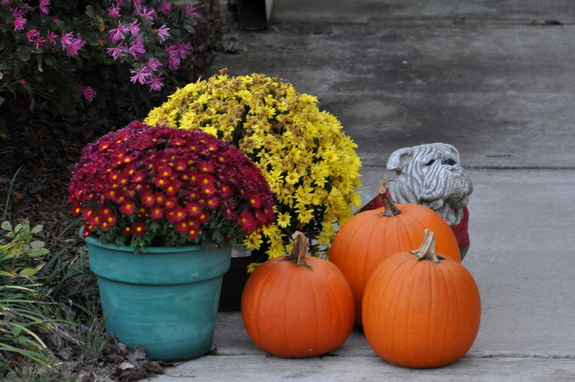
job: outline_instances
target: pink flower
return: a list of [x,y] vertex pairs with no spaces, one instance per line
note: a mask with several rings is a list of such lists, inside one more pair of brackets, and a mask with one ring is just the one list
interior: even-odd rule
[[107,10],[109,14],[109,16],[115,19],[121,16],[119,6],[115,6],[111,7],[108,7]]
[[159,91],[164,85],[163,78],[162,78],[158,76],[156,77],[154,77],[148,80],[147,84],[150,86],[150,91]]
[[133,21],[127,28],[132,36],[137,36],[140,31],[140,24],[136,22],[138,21]]
[[55,32],[51,31],[48,31],[47,34],[47,38],[49,43],[54,44],[56,44],[56,40],[55,40],[58,36]]
[[191,50],[191,44],[188,42],[187,42],[183,44],[179,44],[175,45],[176,47],[176,51],[179,58],[183,60],[184,59],[190,54]]
[[132,83],[134,83],[138,82],[141,84],[146,84],[146,83],[148,79],[152,74],[147,66],[142,66],[141,68],[135,69],[134,70],[130,69],[130,73],[134,74],[133,75],[130,79]]
[[134,40],[132,44],[128,49],[128,53],[134,57],[137,60],[146,54],[146,50],[144,46],[141,36],[137,35]]
[[35,44],[36,49],[39,49],[40,45],[46,41],[45,39],[41,37],[38,31],[34,29],[32,29],[26,33],[27,38],[29,42]]
[[118,60],[126,56],[127,52],[127,49],[123,44],[112,48],[108,48],[107,51],[109,55],[113,57],[114,60]]
[[92,102],[96,95],[96,91],[91,87],[89,86],[85,88],[84,87],[83,94],[84,98],[89,102]]
[[49,11],[48,7],[49,7],[51,3],[50,0],[41,0],[39,5],[39,9],[41,14],[46,15],[50,12]]
[[177,70],[179,67],[182,59],[185,59],[190,53],[191,49],[191,45],[189,42],[184,44],[180,44],[166,45],[166,49],[169,55],[168,63],[169,65],[168,69],[172,71]]
[[152,32],[156,34],[158,42],[162,43],[163,42],[170,36],[169,30],[171,29],[168,26],[167,28],[165,22],[160,28],[152,30]]
[[152,21],[157,18],[157,16],[155,10],[151,8],[145,7],[141,7],[143,8],[136,8],[135,12],[134,13],[138,16],[145,20]]
[[119,23],[117,28],[113,29],[110,30],[109,33],[113,43],[115,44],[121,40],[125,38],[126,33],[128,30],[128,28],[120,23]]
[[62,48],[66,53],[68,57],[77,56],[78,52],[86,43],[80,37],[74,38],[72,32],[67,33],[61,36],[61,42]]
[[187,6],[186,4],[185,13],[187,17],[190,17],[196,15],[198,15],[194,6],[189,4]]
[[143,65],[147,66],[152,72],[156,72],[160,66],[162,66],[161,62],[156,58],[151,58],[148,62]]
[[14,31],[24,30],[24,25],[25,25],[27,21],[24,17],[25,11],[19,8],[11,8],[12,14],[13,12],[14,26]]
[[169,12],[172,5],[172,3],[164,1],[161,6],[161,12],[167,15]]

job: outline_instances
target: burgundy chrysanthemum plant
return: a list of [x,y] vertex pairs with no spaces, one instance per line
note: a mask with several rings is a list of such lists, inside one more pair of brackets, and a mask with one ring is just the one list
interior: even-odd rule
[[132,121],[127,127],[107,134],[85,148],[79,161],[75,166],[69,188],[69,200],[73,205],[73,213],[84,218],[83,236],[91,235],[104,243],[133,246],[136,252],[151,246],[179,246],[200,244],[205,247],[235,244],[260,234],[262,228],[274,222],[273,197],[268,184],[258,167],[238,149],[207,133],[175,129],[164,126],[151,126]]

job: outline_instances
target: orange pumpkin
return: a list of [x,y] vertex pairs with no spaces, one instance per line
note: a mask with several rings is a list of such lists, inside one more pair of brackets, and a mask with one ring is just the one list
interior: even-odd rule
[[369,344],[378,356],[396,365],[413,368],[424,368],[444,366],[461,358],[471,347],[479,330],[481,313],[481,303],[478,288],[471,274],[458,262],[448,257],[438,257],[435,251],[435,233],[426,230],[424,242],[417,251],[398,253],[385,260],[374,270],[366,286],[363,303],[363,329]]
[[294,248],[290,255],[268,260],[259,266],[250,276],[243,290],[241,309],[244,325],[249,336],[260,349],[277,356],[286,358],[316,356],[335,350],[347,340],[353,327],[354,313],[353,296],[348,284],[340,270],[333,264],[326,260],[314,257],[306,256],[307,240],[303,233],[297,231],[294,235]]
[[405,203],[396,205],[385,195],[385,180],[380,183],[379,194],[385,207],[366,211],[356,214],[341,227],[335,236],[329,252],[329,258],[343,273],[349,283],[354,296],[355,304],[355,324],[362,327],[361,312],[362,300],[365,286],[370,275],[380,262],[393,254],[418,248],[423,238],[424,229],[429,229],[437,233],[437,247],[440,252],[460,262],[461,258],[457,241],[450,227],[441,216],[431,209],[421,205]]

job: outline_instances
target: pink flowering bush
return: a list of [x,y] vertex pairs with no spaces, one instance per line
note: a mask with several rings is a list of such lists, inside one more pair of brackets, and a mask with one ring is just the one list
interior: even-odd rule
[[197,14],[192,6],[178,8],[165,0],[62,1],[44,0],[30,2],[22,0],[0,0],[0,93],[24,94],[34,100],[39,98],[48,100],[61,111],[96,102],[102,107],[116,106],[125,107],[136,100],[147,99],[147,93],[159,91],[166,83],[167,79],[174,76],[169,74],[192,64],[193,58],[192,43],[197,25]]
[[247,242],[249,238],[260,235],[261,228],[274,222],[273,206],[274,202],[269,186],[258,167],[238,149],[211,135],[200,131],[186,131],[158,125],[152,126],[133,121],[127,127],[107,134],[85,148],[80,161],[76,164],[69,187],[69,200],[73,205],[73,213],[84,218],[83,235],[92,235],[104,243],[133,246],[137,251],[150,246],[179,246],[197,244],[207,246],[228,244],[234,245],[241,240]]

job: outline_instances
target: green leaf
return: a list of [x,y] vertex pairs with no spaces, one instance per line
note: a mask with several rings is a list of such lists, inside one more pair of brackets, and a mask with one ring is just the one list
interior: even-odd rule
[[66,59],[60,59],[59,61],[58,59],[58,63],[57,67],[63,70],[73,72],[71,71],[75,71],[75,67],[70,60]]
[[39,224],[41,225],[36,225],[31,231],[32,234],[36,234],[42,231],[43,229],[43,225]]
[[42,265],[40,265],[34,268],[26,268],[21,270],[19,274],[24,276],[31,277],[35,275],[42,267]]
[[33,258],[44,256],[46,254],[50,252],[46,249],[42,248],[43,249],[32,249],[28,252],[27,256]]
[[12,227],[11,223],[9,221],[5,221],[3,222],[2,223],[1,228],[8,231],[12,231],[13,230]]
[[92,5],[87,5],[86,8],[86,12],[85,10],[86,15],[87,15],[91,18],[95,18],[96,16],[95,10],[94,9]]
[[39,240],[35,240],[30,243],[30,247],[33,249],[39,249],[43,248],[45,244],[44,242]]
[[21,333],[23,328],[20,326],[13,326],[12,331],[15,336],[19,336]]
[[19,59],[25,62],[29,60],[30,58],[30,52],[29,50],[27,51],[22,51],[18,53],[18,55]]

